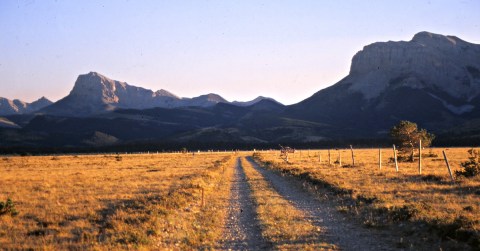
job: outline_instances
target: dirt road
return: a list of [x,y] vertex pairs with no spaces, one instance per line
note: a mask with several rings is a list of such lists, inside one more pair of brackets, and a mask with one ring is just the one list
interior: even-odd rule
[[242,165],[241,158],[238,158],[237,161],[231,187],[231,192],[228,211],[228,216],[221,245],[221,249],[226,250],[250,250],[267,249],[272,246],[269,244],[262,238],[260,224],[257,218],[255,207]]
[[302,188],[301,184],[270,170],[265,169],[259,166],[250,156],[246,158],[252,165],[272,186],[281,196],[288,200],[298,209],[302,210],[312,223],[325,230],[326,239],[331,243],[343,250],[397,250],[395,240],[388,234],[379,230],[365,228],[360,225],[353,222],[337,211],[334,203],[327,200],[318,200],[315,195]]
[[[262,178],[269,182],[272,188],[277,192],[279,196],[287,200],[296,208],[303,212],[307,220],[323,230],[321,238],[336,246],[342,250],[398,250],[397,245],[396,238],[383,231],[365,228],[349,219],[343,214],[337,211],[335,203],[327,200],[319,200],[314,194],[307,191],[303,188],[301,184],[289,177],[285,177],[273,171],[265,169],[258,165],[251,157],[247,157],[245,161],[249,161],[255,170],[261,174]],[[242,160],[239,158],[235,167],[235,173],[232,183],[227,222],[224,233],[224,237],[220,248],[226,250],[250,250],[269,249],[273,248],[274,243],[269,243],[262,238],[261,224],[257,218],[256,207],[242,165]]]

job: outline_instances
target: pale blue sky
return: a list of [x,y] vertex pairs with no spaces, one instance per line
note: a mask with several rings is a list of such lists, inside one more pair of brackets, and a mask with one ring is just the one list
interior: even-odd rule
[[207,1],[57,1],[41,0],[19,1],[1,0],[0,5],[0,97],[17,98],[30,102],[42,96],[57,100],[67,95],[79,74],[96,71],[114,79],[153,90],[166,89],[180,96],[190,97],[212,92],[218,93],[228,100],[250,100],[259,95],[270,96],[286,104],[296,103],[308,97],[317,91],[333,84],[348,74],[352,56],[364,46],[376,41],[409,40],[419,31],[427,31],[448,35],[455,35],[467,41],[480,44],[480,1],[411,0],[407,1],[323,1],[319,0],[305,1],[298,0],[286,1],[275,0],[267,1],[225,0]]

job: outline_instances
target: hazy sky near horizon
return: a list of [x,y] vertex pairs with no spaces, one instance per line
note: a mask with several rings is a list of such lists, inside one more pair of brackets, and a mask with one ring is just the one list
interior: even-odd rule
[[364,46],[377,41],[389,41],[410,40],[416,32],[424,31],[455,36],[470,42],[480,44],[480,0],[430,0],[325,1],[315,0],[289,1],[275,0],[265,1],[229,0],[194,1],[99,1],[1,0],[0,8],[0,97],[16,98],[29,102],[43,96],[55,101],[67,95],[71,90],[78,75],[95,71],[113,79],[153,90],[164,89],[182,97],[191,97],[212,92],[219,94],[228,100],[250,100],[260,95],[272,97],[285,104],[297,103],[348,75],[352,56]]

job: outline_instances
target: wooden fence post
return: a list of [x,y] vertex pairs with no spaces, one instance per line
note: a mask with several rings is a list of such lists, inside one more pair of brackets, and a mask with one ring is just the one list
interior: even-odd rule
[[342,164],[341,155],[341,150],[338,150],[338,159],[339,165],[341,168]]
[[352,145],[350,145],[351,152],[352,162],[352,166],[355,166],[355,162],[354,153]]
[[397,153],[395,145],[393,145],[394,159],[395,164],[396,172],[398,172],[398,166],[397,157]]
[[454,182],[454,178],[452,174],[451,170],[446,154],[444,150],[442,151],[443,153],[444,159],[447,166],[450,177],[452,181],[453,182]]
[[330,166],[331,164],[331,156],[330,149],[328,149],[328,162]]
[[379,163],[378,161],[379,166],[379,170],[381,170],[382,166],[382,155],[381,148],[379,148]]
[[422,173],[422,141],[420,138],[419,143],[419,161],[418,165],[419,164],[418,168],[420,176]]

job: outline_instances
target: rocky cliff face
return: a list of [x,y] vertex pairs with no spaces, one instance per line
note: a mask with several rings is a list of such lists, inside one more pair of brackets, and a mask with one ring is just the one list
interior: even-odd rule
[[32,113],[52,104],[52,102],[44,97],[43,97],[38,100],[31,103],[24,102],[18,99],[12,100],[0,97],[0,115],[8,115],[21,114]]
[[409,87],[415,89],[425,89],[438,90],[454,98],[470,101],[480,94],[480,46],[466,42],[454,36],[446,36],[425,32],[420,32],[414,36],[410,42],[380,42],[366,46],[353,57],[349,77],[352,83],[350,91],[359,91],[368,99],[376,98],[389,87]]
[[141,109],[150,108],[155,106],[166,107],[170,106],[175,101],[180,99],[172,94],[162,90],[155,92],[139,87],[128,85],[127,83],[109,79],[109,78],[95,72],[91,72],[87,74],[79,76],[70,94],[70,99],[85,102],[99,106],[105,105],[114,108],[126,108]]
[[79,76],[76,81],[74,87],[69,95],[43,111],[48,114],[52,114],[72,116],[85,116],[113,110],[117,108],[130,109],[145,109],[155,107],[171,108],[181,106],[182,104],[182,99],[165,90],[161,90],[154,92],[147,89],[130,85],[125,82],[118,81],[110,79],[96,72],[92,72]]
[[334,85],[318,92],[311,97],[286,109],[286,116],[321,122],[337,126],[340,130],[349,128],[353,134],[354,128],[363,128],[359,131],[372,130],[366,135],[371,135],[372,131],[385,134],[392,125],[400,120],[409,120],[419,123],[428,129],[440,131],[473,118],[480,117],[480,45],[469,43],[453,36],[446,36],[425,32],[420,32],[414,36],[411,41],[390,42],[378,42],[366,46],[353,57],[349,75]]

